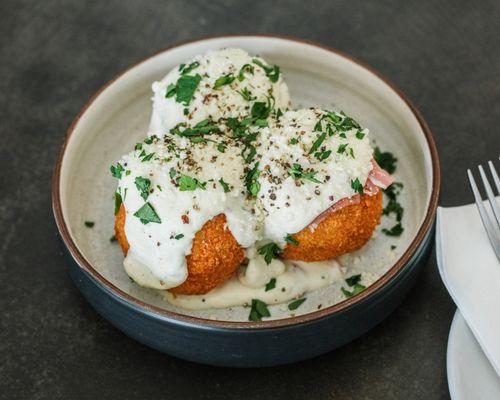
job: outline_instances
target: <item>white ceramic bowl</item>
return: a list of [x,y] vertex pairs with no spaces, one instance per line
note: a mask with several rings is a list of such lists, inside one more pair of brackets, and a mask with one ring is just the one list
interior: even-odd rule
[[[329,48],[289,38],[257,36],[233,36],[207,39],[184,44],[166,50],[135,65],[104,86],[85,106],[68,131],[54,174],[53,189],[53,204],[55,216],[62,238],[76,264],[72,273],[79,286],[93,304],[119,327],[123,324],[99,308],[110,300],[97,300],[89,285],[97,285],[100,291],[125,307],[176,323],[185,323],[217,329],[261,329],[283,327],[314,321],[342,312],[391,286],[406,267],[420,257],[428,240],[436,208],[439,189],[439,170],[437,154],[430,131],[418,112],[400,91],[374,71],[349,57]],[[291,318],[287,311],[276,307],[275,320],[254,323],[244,322],[249,312],[240,308],[188,313],[172,307],[157,292],[139,287],[129,280],[122,267],[123,256],[119,247],[108,241],[113,233],[113,194],[117,184],[109,174],[109,167],[146,135],[151,109],[151,83],[162,78],[170,69],[198,54],[221,47],[240,47],[252,54],[259,54],[271,63],[279,65],[289,86],[294,107],[318,106],[341,109],[370,129],[370,135],[382,149],[393,152],[399,160],[396,179],[405,183],[400,202],[405,206],[404,235],[396,240],[379,235],[357,254],[367,263],[362,268],[383,276],[359,295],[344,301],[337,297],[338,288],[329,288],[307,296],[308,300],[300,310],[303,315]],[[175,352],[149,340],[141,340],[166,351]],[[86,220],[97,221],[92,230],[84,226]],[[391,244],[398,245],[394,253],[387,253]],[[180,357],[194,358],[178,351]],[[82,288],[84,279],[91,283]],[[321,303],[324,307],[318,311],[316,306]],[[139,336],[124,328],[131,336]],[[286,359],[305,358],[301,355]],[[354,263],[352,256],[346,263]],[[200,361],[212,362],[206,358]]]

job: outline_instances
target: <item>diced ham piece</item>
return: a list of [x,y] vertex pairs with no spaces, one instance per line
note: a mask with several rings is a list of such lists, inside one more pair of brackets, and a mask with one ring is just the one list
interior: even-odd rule
[[[385,189],[393,183],[394,179],[391,175],[381,168],[374,159],[371,160],[373,167],[368,176],[363,190],[365,195],[373,196],[379,192],[380,188]],[[315,229],[322,220],[326,218],[330,213],[335,212],[347,206],[357,204],[360,202],[360,195],[356,193],[356,195],[346,198],[340,200],[335,203],[326,210],[316,217],[314,221],[309,225],[310,229]]]

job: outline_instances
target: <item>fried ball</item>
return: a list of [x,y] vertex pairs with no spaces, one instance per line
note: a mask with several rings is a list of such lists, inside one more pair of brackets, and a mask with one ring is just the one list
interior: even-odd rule
[[375,196],[362,195],[359,203],[345,207],[326,216],[315,229],[307,227],[292,236],[300,243],[296,246],[292,244],[287,244],[282,255],[286,259],[310,262],[332,259],[360,248],[370,239],[375,228],[379,224],[382,211],[382,193],[380,190]]
[[[244,252],[226,225],[226,218],[224,214],[220,214],[204,224],[200,230],[195,234],[190,255],[186,256],[188,272],[188,278],[179,286],[169,289],[171,293],[193,295],[206,293],[230,278],[236,271],[244,258]],[[122,204],[115,218],[115,235],[125,255],[130,247],[125,234],[125,223],[126,211]]]

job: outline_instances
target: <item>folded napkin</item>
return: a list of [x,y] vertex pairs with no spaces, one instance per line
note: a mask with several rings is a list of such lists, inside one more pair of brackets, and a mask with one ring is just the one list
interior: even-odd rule
[[464,206],[447,208],[439,207],[437,215],[436,240],[436,252],[439,271],[446,287],[484,352],[498,375],[500,375],[500,263],[496,257],[481,221],[476,205],[472,204]]

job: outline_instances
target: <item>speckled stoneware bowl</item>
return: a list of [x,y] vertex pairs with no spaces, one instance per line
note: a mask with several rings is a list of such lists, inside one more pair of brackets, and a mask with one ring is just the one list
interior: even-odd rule
[[[287,363],[315,356],[341,346],[375,326],[397,306],[410,287],[431,244],[431,236],[439,189],[438,157],[430,130],[417,110],[396,87],[370,68],[331,48],[289,38],[253,36],[234,36],[205,39],[172,47],[131,67],[103,87],[86,105],[69,128],[56,165],[53,180],[53,206],[56,222],[69,256],[70,273],[76,284],[95,309],[125,333],[147,345],[181,358],[209,364],[231,366],[266,366]],[[123,256],[118,245],[109,242],[113,232],[113,194],[117,185],[109,173],[109,166],[145,137],[151,110],[151,83],[163,77],[172,68],[198,54],[224,47],[238,47],[280,66],[289,86],[294,107],[319,106],[343,110],[369,129],[372,138],[378,146],[395,154],[399,160],[395,178],[405,184],[401,197],[405,210],[403,236],[389,239],[377,229],[373,239],[361,250],[340,260],[346,268],[376,278],[366,290],[348,300],[341,296],[340,283],[308,295],[308,301],[292,314],[285,306],[271,306],[273,319],[259,322],[248,322],[248,309],[234,307],[229,309],[189,312],[171,306],[158,291],[141,288],[129,280],[122,267]],[[93,228],[86,227],[84,221],[95,221]],[[381,226],[388,226],[392,222],[383,218]]]

